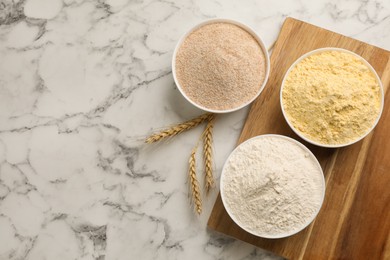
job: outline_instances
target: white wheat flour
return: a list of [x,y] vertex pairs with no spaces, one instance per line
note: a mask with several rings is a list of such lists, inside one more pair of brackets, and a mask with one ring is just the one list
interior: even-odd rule
[[239,224],[247,230],[259,235],[266,235],[277,236],[303,227],[317,212],[322,202],[324,190],[322,172],[313,157],[299,145],[284,137],[272,135],[266,135],[251,140],[238,147],[230,157],[224,170],[224,175],[222,179],[224,203]]

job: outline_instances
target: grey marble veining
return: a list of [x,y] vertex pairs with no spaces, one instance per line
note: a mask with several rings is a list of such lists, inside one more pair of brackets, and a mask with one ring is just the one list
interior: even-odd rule
[[[174,47],[181,35],[193,25],[205,19],[217,17],[236,19],[248,24],[258,32],[269,47],[275,39],[286,16],[291,16],[390,50],[390,2],[385,0],[371,1],[313,1],[293,0],[285,1],[249,0],[244,2],[215,0],[211,1],[144,1],[110,0],[105,1],[59,0],[0,0],[0,259],[247,259],[279,259],[275,255],[234,239],[207,230],[206,223],[217,194],[218,187],[204,200],[204,213],[197,218],[189,206],[186,171],[188,156],[202,129],[197,129],[179,136],[161,145],[144,146],[141,139],[153,131],[174,123],[183,121],[201,113],[184,100],[174,85],[171,72],[171,59]],[[241,130],[247,110],[243,110],[218,117],[215,130],[215,171],[218,182],[223,162],[232,150]]]

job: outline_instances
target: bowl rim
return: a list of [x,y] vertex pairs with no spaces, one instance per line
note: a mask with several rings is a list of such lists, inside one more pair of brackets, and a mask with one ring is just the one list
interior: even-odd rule
[[[314,154],[303,144],[297,140],[287,136],[276,134],[262,134],[248,139],[237,146],[229,155],[223,166],[220,179],[220,191],[221,199],[225,209],[232,220],[241,228],[247,232],[255,236],[270,239],[276,239],[288,237],[296,234],[308,227],[314,220],[317,216],[321,209],[325,198],[326,184],[324,174],[321,166],[318,160]],[[310,217],[304,225],[295,230],[288,232],[276,235],[262,234],[249,230],[242,226],[230,209],[226,202],[224,190],[224,181],[226,173],[226,167],[232,156],[241,146],[254,140],[265,138],[269,138],[270,137],[274,137],[283,139],[293,143],[297,145],[307,152],[312,160],[317,166],[319,170],[319,174],[321,177],[322,191],[321,189],[322,194],[320,203],[314,214]]]
[[[289,126],[294,132],[296,134],[305,141],[314,145],[326,148],[338,148],[348,146],[358,142],[364,138],[375,128],[379,121],[383,112],[384,104],[384,95],[383,84],[380,78],[375,70],[369,62],[365,59],[356,53],[346,49],[335,47],[325,47],[312,50],[300,56],[289,68],[286,72],[283,78],[281,85],[279,98],[280,100],[280,104],[283,116],[285,120]],[[305,136],[297,129],[293,125],[289,120],[286,114],[283,104],[283,100],[282,95],[283,95],[283,91],[287,77],[293,68],[300,62],[304,59],[314,54],[315,54],[327,51],[338,51],[350,54],[358,58],[372,71],[376,78],[379,85],[381,97],[381,101],[380,110],[375,121],[371,127],[364,134],[353,140],[347,143],[339,144],[324,144],[310,139]]]
[[[231,19],[223,18],[211,18],[197,24],[191,28],[183,35],[181,37],[177,43],[174,50],[171,63],[172,69],[172,74],[176,85],[183,97],[189,102],[196,107],[204,111],[221,114],[233,112],[241,109],[247,106],[253,102],[261,93],[267,84],[270,72],[270,60],[268,51],[263,41],[257,33],[249,26],[239,21]],[[263,52],[265,60],[265,76],[261,86],[255,95],[248,101],[244,103],[237,107],[231,109],[221,110],[210,109],[202,106],[198,104],[189,98],[183,89],[178,80],[176,74],[176,59],[177,53],[183,42],[191,33],[200,28],[206,25],[215,23],[229,23],[238,26],[246,31],[251,34],[260,46]]]

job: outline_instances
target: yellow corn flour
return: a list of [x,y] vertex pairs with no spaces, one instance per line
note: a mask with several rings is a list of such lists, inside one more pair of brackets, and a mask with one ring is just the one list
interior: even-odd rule
[[287,119],[303,136],[318,143],[335,145],[349,143],[366,134],[374,124],[380,113],[382,100],[380,86],[373,72],[357,57],[349,53],[338,51],[325,51],[306,57],[293,67],[286,78],[282,92],[282,104]]

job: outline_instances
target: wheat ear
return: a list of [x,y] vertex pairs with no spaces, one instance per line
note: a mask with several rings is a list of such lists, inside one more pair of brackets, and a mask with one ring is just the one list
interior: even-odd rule
[[205,173],[205,184],[206,192],[209,193],[210,189],[214,187],[215,183],[213,173],[212,148],[213,136],[212,136],[214,124],[214,120],[215,118],[213,115],[209,120],[204,131],[203,138],[203,145]]
[[196,156],[197,145],[196,145],[191,152],[190,158],[189,161],[189,179],[190,187],[192,198],[192,200],[194,204],[194,208],[198,215],[200,215],[202,211],[202,202],[199,185],[196,174],[196,161],[195,154]]
[[197,126],[203,122],[209,120],[209,118],[214,115],[211,113],[206,113],[197,117],[185,122],[176,125],[157,133],[155,133],[146,138],[145,141],[148,144],[157,142],[168,137],[171,137],[180,134],[180,133],[191,129]]

